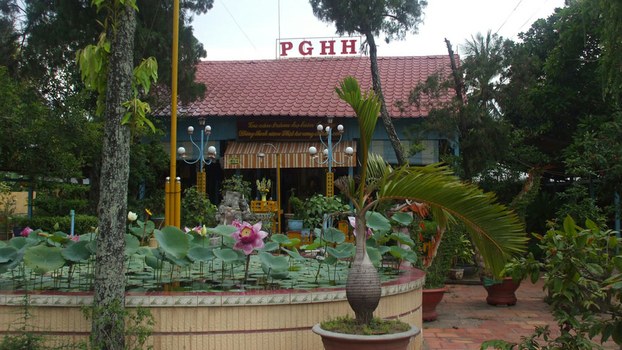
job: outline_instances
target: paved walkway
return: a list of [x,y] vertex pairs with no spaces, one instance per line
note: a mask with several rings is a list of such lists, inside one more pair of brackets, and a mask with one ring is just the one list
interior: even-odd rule
[[[527,281],[523,281],[517,292],[518,303],[514,306],[491,306],[486,303],[486,291],[482,285],[469,285],[457,284],[447,285],[448,290],[437,309],[439,316],[437,321],[424,323],[423,331],[424,339],[424,350],[446,349],[479,349],[482,342],[486,340],[499,339],[516,342],[524,336],[531,335],[536,326],[549,324],[551,330],[556,330],[556,324],[550,312],[550,306],[543,301],[544,294],[541,281],[534,285]],[[606,349],[621,349],[614,344],[607,344]]]

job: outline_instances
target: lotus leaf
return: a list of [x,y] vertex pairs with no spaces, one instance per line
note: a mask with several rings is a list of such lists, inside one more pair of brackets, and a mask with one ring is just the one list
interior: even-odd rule
[[20,249],[24,248],[27,244],[28,243],[26,237],[18,236],[19,237],[14,237],[9,240],[9,245],[14,247],[19,250]]
[[299,261],[304,261],[308,259],[299,254],[299,252],[294,248],[293,250],[283,249],[286,253],[296,260]]
[[324,233],[323,237],[325,241],[332,243],[341,243],[345,241],[345,234],[341,231],[333,227],[329,227]]
[[221,249],[216,249],[213,251],[214,255],[226,263],[233,263],[239,260],[239,255],[232,249],[228,248],[225,248]]
[[0,248],[0,263],[6,263],[13,260],[17,257],[17,254],[18,250],[14,247],[10,246],[7,246]]
[[42,274],[61,268],[65,264],[65,260],[62,255],[62,249],[58,247],[50,247],[42,245],[28,248],[25,252],[24,259],[24,264],[35,272],[35,273]]
[[328,247],[327,250],[328,253],[338,259],[343,259],[353,257],[355,252],[355,246],[351,243],[345,243],[335,247]]
[[73,244],[71,244],[64,248],[61,253],[64,258],[65,259],[72,262],[80,262],[88,260],[92,253],[87,247],[90,242],[84,241],[80,241]]
[[133,254],[137,251],[140,246],[140,242],[139,242],[138,238],[130,234],[125,234],[125,249],[124,254],[125,256],[129,256]]
[[405,244],[412,247],[415,243],[414,242],[409,235],[406,234],[402,232],[395,232],[391,234],[391,238],[398,242],[402,244]]
[[366,248],[368,255],[374,266],[379,267],[381,262],[382,256],[382,255],[379,250],[379,249],[372,247],[367,246]]
[[380,213],[371,211],[366,213],[366,223],[368,227],[375,231],[386,232],[391,230],[391,225],[389,219]]
[[191,248],[188,253],[188,258],[196,262],[196,261],[207,262],[213,259],[214,259],[215,256],[212,248],[202,247],[197,246],[192,248]]
[[208,232],[216,235],[225,236],[229,236],[238,229],[230,225],[218,225],[217,227],[213,228],[208,228]]
[[185,257],[188,251],[189,247],[189,242],[188,235],[176,227],[169,226],[159,230],[155,230],[155,237],[159,244],[160,249],[169,255],[177,259],[181,259]]
[[279,244],[276,242],[267,242],[261,249],[257,249],[260,251],[269,252],[275,251],[279,249]]
[[274,234],[269,238],[274,242],[275,242],[279,244],[283,244],[291,241],[290,240],[286,235],[282,234]]
[[396,223],[401,226],[405,227],[410,225],[413,221],[413,217],[412,213],[402,212],[397,212],[392,215],[390,219],[391,221]]

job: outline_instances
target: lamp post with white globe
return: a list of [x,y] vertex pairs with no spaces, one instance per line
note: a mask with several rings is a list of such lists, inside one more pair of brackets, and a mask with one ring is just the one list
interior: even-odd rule
[[[327,164],[328,168],[326,175],[326,196],[330,197],[334,196],[334,174],[332,170],[333,164],[341,165],[345,163],[336,161],[334,157],[334,152],[337,146],[341,141],[343,136],[344,128],[341,124],[337,125],[337,134],[340,138],[333,144],[333,129],[329,126],[324,126],[320,124],[317,125],[317,129],[321,143],[324,147],[322,154],[323,160],[317,160],[321,164]],[[318,149],[312,145],[308,151],[313,158],[318,158]],[[352,147],[349,146],[345,148],[345,156],[352,156],[354,152]],[[329,117],[329,124],[331,123],[331,119]]]
[[206,175],[203,165],[210,165],[216,157],[216,148],[213,146],[206,147],[208,143],[211,132],[211,125],[205,125],[205,118],[199,118],[199,123],[203,129],[200,131],[200,140],[198,144],[193,140],[194,126],[189,126],[187,130],[190,137],[190,140],[193,146],[199,152],[195,159],[187,159],[186,150],[184,147],[178,147],[177,152],[187,164],[199,164],[199,170],[197,173],[197,189],[201,194],[206,194]]

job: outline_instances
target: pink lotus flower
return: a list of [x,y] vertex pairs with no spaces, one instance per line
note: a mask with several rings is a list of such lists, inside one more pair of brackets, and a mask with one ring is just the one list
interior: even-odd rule
[[20,232],[20,236],[25,237],[26,237],[34,230],[32,229],[31,228],[27,226],[28,227],[26,227]]
[[[352,216],[349,216],[348,219],[350,224],[354,229],[353,233],[354,233],[355,237],[357,235],[355,223],[356,223],[356,218]],[[372,232],[370,228],[367,228],[367,238],[369,238],[372,236]]]
[[78,235],[72,235],[74,236],[69,236],[69,239],[75,242],[78,242],[80,240],[80,236]]
[[250,225],[249,223],[235,220],[232,224],[238,230],[231,235],[236,241],[234,249],[242,250],[246,255],[250,255],[255,248],[262,248],[264,245],[263,239],[269,234],[266,232],[261,230],[262,222],[259,222],[254,225]]

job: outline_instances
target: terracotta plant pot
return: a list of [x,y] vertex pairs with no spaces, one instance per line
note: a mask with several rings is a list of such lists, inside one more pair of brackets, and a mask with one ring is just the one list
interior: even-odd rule
[[420,333],[420,329],[413,325],[409,331],[399,333],[382,335],[358,335],[338,333],[328,331],[321,328],[320,324],[316,324],[312,329],[313,332],[321,336],[325,350],[374,350],[378,349],[387,350],[407,350],[413,337]]
[[514,281],[511,277],[507,277],[500,283],[489,285],[484,285],[484,286],[488,293],[486,300],[488,304],[494,306],[501,305],[514,306],[517,302],[517,298],[515,292],[518,288],[520,284],[520,281]]
[[422,318],[424,322],[434,321],[438,318],[438,314],[436,310],[437,305],[440,303],[447,289],[446,286],[442,288],[432,289],[424,289],[422,292]]

